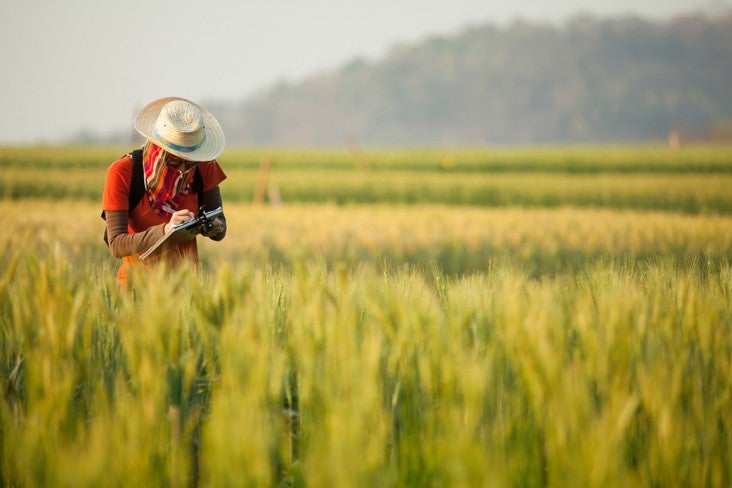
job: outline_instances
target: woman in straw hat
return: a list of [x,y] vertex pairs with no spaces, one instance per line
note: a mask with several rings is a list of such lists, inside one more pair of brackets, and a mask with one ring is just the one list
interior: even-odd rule
[[[220,183],[227,177],[216,160],[224,148],[224,136],[220,124],[212,115],[194,102],[179,97],[169,97],[157,100],[147,105],[137,114],[134,124],[136,129],[146,140],[141,154],[142,172],[136,173],[144,177],[144,193],[137,204],[131,196],[133,173],[133,156],[129,154],[111,164],[108,170],[104,189],[102,206],[107,224],[107,240],[112,254],[123,261],[118,273],[118,281],[126,286],[128,269],[139,262],[138,255],[149,248],[174,226],[192,219],[202,204],[208,211],[221,207]],[[183,261],[198,262],[196,238],[181,243],[147,261],[164,261],[173,265]],[[226,233],[226,222],[223,214],[213,220],[201,233],[216,241],[223,239]]]

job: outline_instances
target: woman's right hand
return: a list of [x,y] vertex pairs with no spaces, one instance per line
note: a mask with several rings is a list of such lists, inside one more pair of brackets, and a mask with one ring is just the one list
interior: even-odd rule
[[194,214],[190,210],[184,209],[180,209],[171,214],[171,217],[169,221],[165,226],[165,233],[169,232],[173,226],[186,222],[194,218]]

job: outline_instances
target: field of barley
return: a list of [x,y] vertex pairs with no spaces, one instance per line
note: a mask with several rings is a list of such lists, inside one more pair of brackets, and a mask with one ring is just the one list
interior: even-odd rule
[[200,241],[201,269],[148,269],[134,276],[132,292],[121,291],[114,280],[118,263],[102,243],[101,193],[107,166],[128,148],[72,147],[0,147],[0,379],[0,486],[612,486],[729,486],[732,481],[732,152],[731,146],[645,147],[590,147],[330,150],[228,149],[219,160],[229,178],[221,185],[229,231],[223,242]]

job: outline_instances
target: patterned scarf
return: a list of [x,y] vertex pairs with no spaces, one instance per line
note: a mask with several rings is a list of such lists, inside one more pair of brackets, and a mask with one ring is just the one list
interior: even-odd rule
[[195,166],[184,172],[166,165],[166,161],[168,154],[165,150],[148,140],[143,148],[143,167],[145,178],[145,185],[151,206],[155,212],[162,216],[169,212],[165,207],[177,210],[182,200],[190,191],[190,185],[193,178]]

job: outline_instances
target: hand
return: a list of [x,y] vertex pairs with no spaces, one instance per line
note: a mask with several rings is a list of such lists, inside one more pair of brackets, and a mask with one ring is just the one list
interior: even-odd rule
[[169,221],[165,226],[165,233],[169,232],[173,226],[186,222],[194,218],[194,214],[190,210],[184,209],[180,209],[171,214],[171,217]]
[[217,217],[210,221],[210,224],[206,230],[202,230],[202,235],[209,237],[215,237],[219,236],[223,233],[224,229],[224,224],[223,220]]

